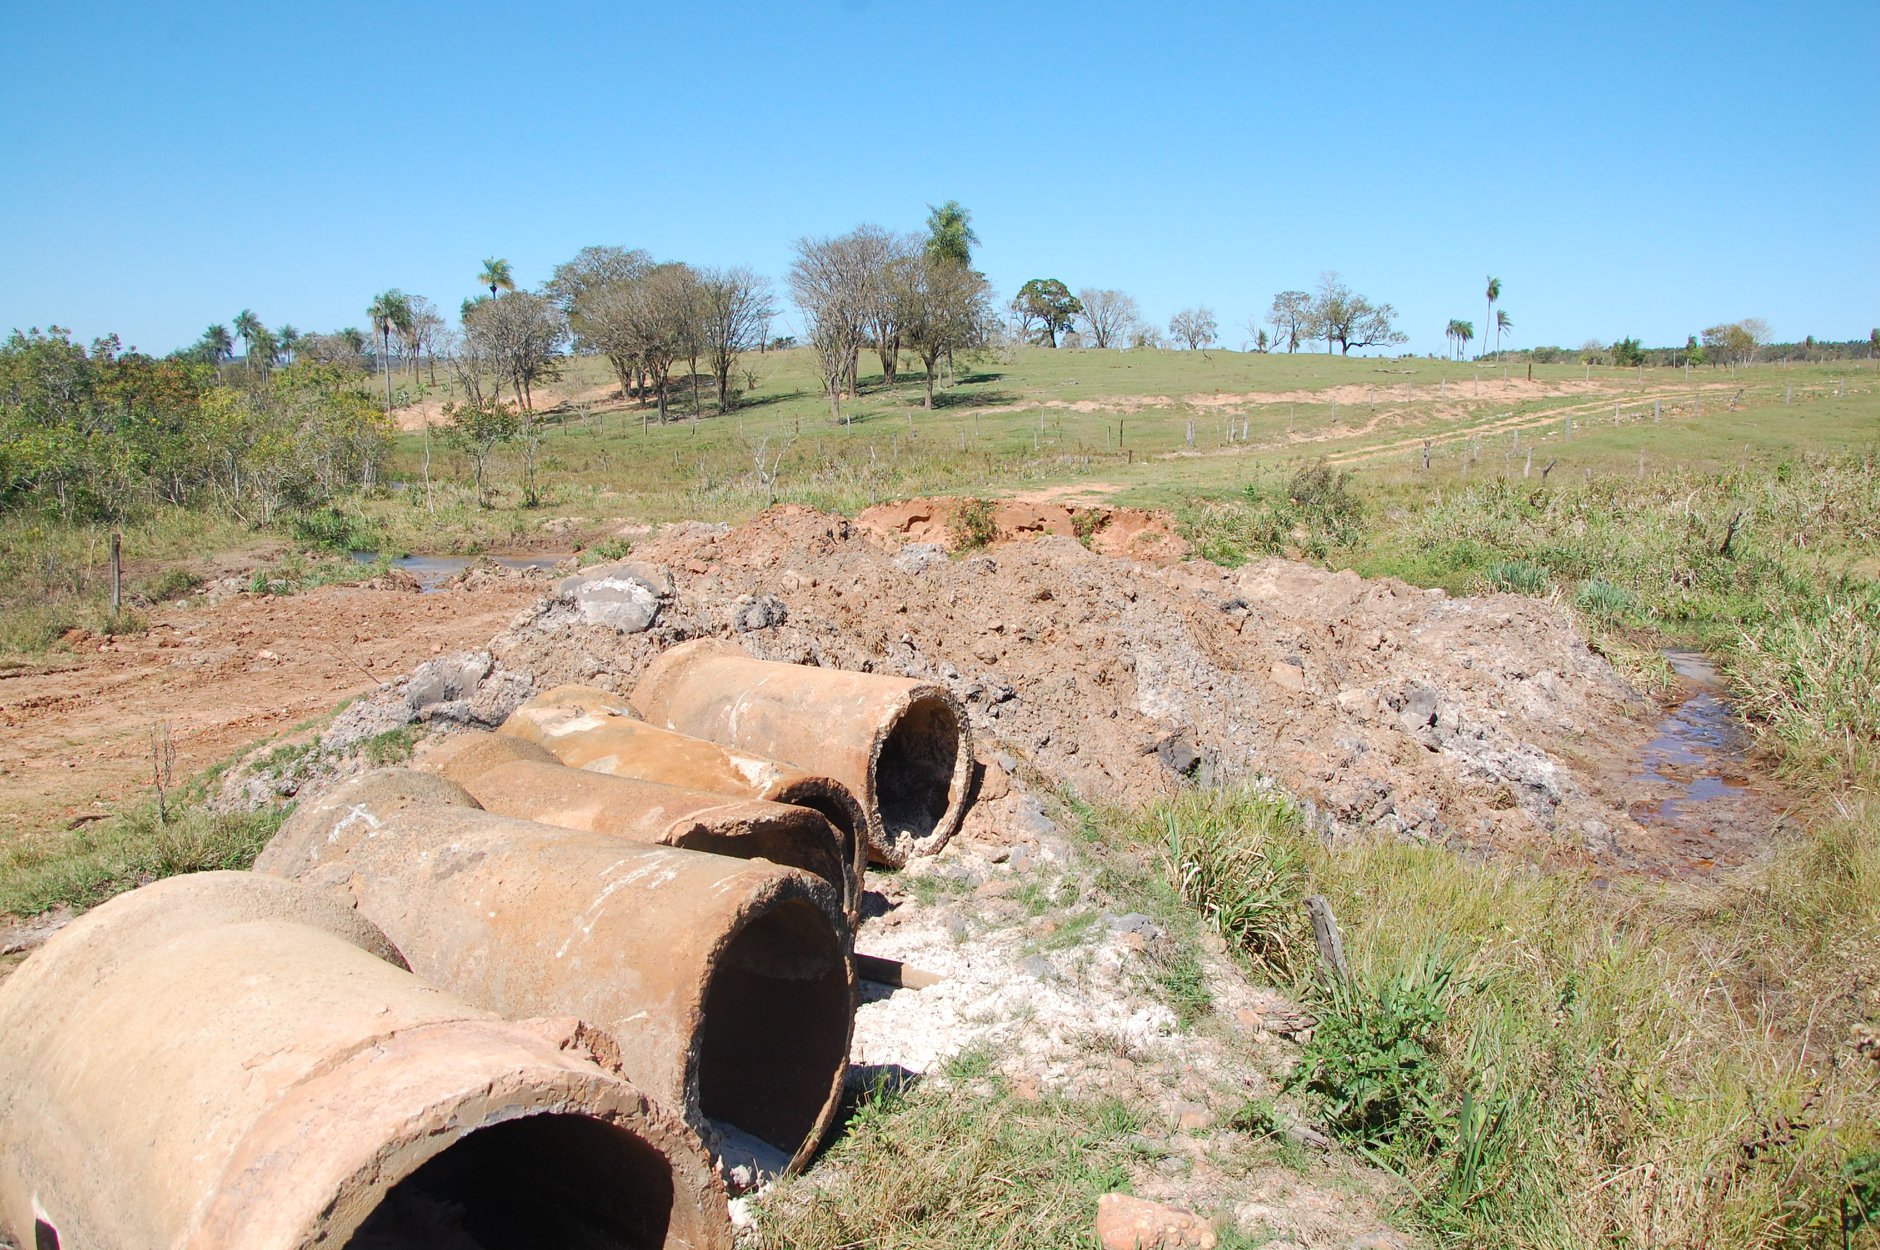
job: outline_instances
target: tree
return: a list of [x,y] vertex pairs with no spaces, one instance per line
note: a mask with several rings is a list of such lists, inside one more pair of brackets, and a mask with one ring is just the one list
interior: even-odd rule
[[1408,337],[1394,328],[1395,308],[1388,303],[1374,304],[1344,285],[1335,270],[1321,275],[1319,290],[1312,304],[1311,325],[1315,333],[1326,341],[1328,353],[1335,343],[1346,356],[1352,348],[1399,344]]
[[1445,332],[1445,337],[1450,343],[1450,349],[1452,358],[1458,357],[1460,349],[1460,329],[1461,323],[1460,319],[1452,318],[1447,321]]
[[302,334],[293,324],[283,324],[276,334],[277,345],[283,363],[290,363],[294,359]]
[[865,336],[865,277],[858,270],[856,250],[846,238],[803,238],[796,240],[794,260],[788,278],[793,299],[806,317],[809,341],[815,350],[825,391],[830,396],[833,422],[843,420],[840,402],[844,382],[852,382],[854,362]]
[[1268,324],[1273,325],[1275,343],[1284,343],[1289,353],[1296,352],[1303,340],[1312,337],[1312,298],[1306,291],[1288,290],[1276,294],[1267,315]]
[[506,258],[486,258],[479,275],[479,284],[488,287],[492,300],[498,295],[499,291],[516,291],[516,286],[510,264]]
[[407,296],[406,322],[401,328],[401,345],[414,379],[423,362],[428,359],[431,385],[436,385],[436,358],[439,342],[447,330],[447,325],[434,304],[423,296]]
[[1073,327],[1075,317],[1083,311],[1080,301],[1071,294],[1063,282],[1057,279],[1031,279],[1020,288],[1017,298],[1029,323],[1036,322],[1050,347],[1056,348],[1058,335]]
[[1459,350],[1458,358],[1465,354],[1467,346],[1475,337],[1475,332],[1472,321],[1466,320],[1459,320],[1454,323]]
[[233,344],[233,339],[227,327],[219,322],[207,327],[193,350],[210,365],[218,365],[231,355]]
[[1512,331],[1513,322],[1505,309],[1496,311],[1495,318],[1496,349],[1499,353],[1499,341],[1501,336]]
[[1081,306],[1080,315],[1096,348],[1103,349],[1119,345],[1125,341],[1129,331],[1140,319],[1139,307],[1131,296],[1117,290],[1084,288],[1075,297]]
[[573,259],[556,266],[543,291],[560,308],[571,328],[575,350],[599,352],[609,360],[619,381],[623,398],[634,390],[634,369],[631,350],[618,318],[627,289],[653,269],[652,257],[644,250],[605,246],[586,246]]
[[367,309],[368,315],[380,337],[380,353],[385,381],[385,410],[389,420],[392,410],[392,396],[390,366],[390,340],[395,329],[401,332],[410,325],[410,306],[408,298],[398,289],[394,288],[377,295]]
[[1739,366],[1753,362],[1761,345],[1768,340],[1768,324],[1757,317],[1741,321],[1713,326],[1702,331],[1702,343],[1706,357],[1717,363]]
[[1496,276],[1487,277],[1486,296],[1488,307],[1488,317],[1485,323],[1485,330],[1494,325],[1494,304],[1501,296],[1501,282]]
[[254,339],[264,329],[263,324],[252,310],[244,309],[237,314],[232,323],[235,335],[243,341],[245,368],[252,373]]
[[774,314],[769,283],[745,267],[704,271],[699,281],[702,336],[709,364],[716,381],[720,412],[728,411],[734,401],[729,379],[739,353],[760,345],[767,320]]
[[861,308],[868,337],[872,340],[883,370],[884,381],[891,387],[897,382],[902,329],[894,274],[898,267],[924,252],[921,240],[912,236],[897,236],[877,226],[863,225],[835,242],[848,253],[844,265],[856,287],[855,297]]
[[1870,356],[1880,360],[1880,328],[1872,328],[1870,332],[1869,342]]
[[1164,344],[1161,333],[1155,326],[1145,323],[1139,323],[1129,334],[1130,346],[1134,349],[1161,349]]
[[1612,363],[1619,367],[1635,367],[1644,364],[1644,353],[1639,339],[1633,336],[1616,341],[1611,348]]
[[491,507],[487,486],[487,466],[495,446],[516,439],[522,422],[516,408],[491,400],[478,399],[445,404],[443,411],[450,438],[471,456],[479,508]]
[[1700,345],[1696,335],[1688,335],[1685,347],[1685,360],[1688,365],[1702,365],[1705,359],[1704,348]]
[[950,199],[938,207],[931,206],[927,221],[929,234],[924,246],[924,253],[929,259],[948,260],[969,268],[971,264],[971,248],[981,242],[970,225],[971,215],[958,201]]
[[953,259],[928,253],[904,259],[896,270],[897,298],[907,343],[921,359],[925,375],[925,408],[934,408],[934,381],[938,361],[983,345],[994,322],[989,285],[983,275]]
[[1178,311],[1171,319],[1169,327],[1172,336],[1184,342],[1189,350],[1197,350],[1212,343],[1218,335],[1218,325],[1213,311],[1204,305],[1195,308]]
[[519,406],[527,413],[533,414],[532,384],[547,374],[568,332],[559,310],[546,298],[526,291],[509,291],[500,296],[478,303],[464,325],[465,338],[472,342],[498,378],[509,380]]

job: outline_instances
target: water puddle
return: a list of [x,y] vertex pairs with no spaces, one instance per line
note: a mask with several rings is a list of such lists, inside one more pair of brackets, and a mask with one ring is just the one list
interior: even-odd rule
[[1728,701],[1724,681],[1704,656],[1687,652],[1667,652],[1667,658],[1679,678],[1680,694],[1640,753],[1630,781],[1630,814],[1654,837],[1659,855],[1646,855],[1672,871],[1703,872],[1744,862],[1766,839],[1777,817],[1773,803],[1753,783],[1753,773],[1745,758],[1750,741]]
[[[410,555],[391,560],[390,567],[409,573],[419,584],[421,593],[431,593],[441,590],[445,583],[475,564],[486,561],[502,567],[519,570],[538,569],[548,572],[570,556],[566,553],[515,557],[468,557],[425,555]],[[364,564],[377,563],[380,553],[369,551],[356,551],[351,553],[354,559]]]

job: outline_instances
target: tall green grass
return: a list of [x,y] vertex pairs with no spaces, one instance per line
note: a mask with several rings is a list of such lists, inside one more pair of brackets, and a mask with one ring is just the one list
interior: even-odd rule
[[[1795,845],[1788,857],[1711,893],[1686,895],[1648,886],[1597,893],[1582,879],[1466,861],[1440,849],[1378,841],[1330,851],[1271,795],[1202,792],[1159,803],[1134,820],[1133,836],[1150,847],[1169,845],[1170,831],[1242,862],[1298,861],[1283,901],[1295,910],[1308,887],[1327,896],[1342,922],[1352,981],[1327,985],[1306,945],[1294,943],[1281,970],[1260,941],[1239,946],[1256,972],[1274,972],[1321,1016],[1293,1083],[1338,1137],[1409,1180],[1410,1217],[1449,1244],[1484,1246],[1840,1247],[1844,1212],[1858,1209],[1869,1177],[1880,1184],[1880,1068],[1854,1044],[1880,967],[1880,810],[1856,806]],[[1222,873],[1192,900],[1213,914],[1272,913],[1283,903],[1269,878]]]

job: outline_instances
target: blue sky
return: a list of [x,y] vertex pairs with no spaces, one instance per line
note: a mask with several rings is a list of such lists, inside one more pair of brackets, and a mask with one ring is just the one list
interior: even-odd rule
[[746,263],[780,280],[797,236],[838,233],[862,222],[918,229],[931,202],[961,199],[984,243],[975,260],[1005,296],[1036,275],[1129,291],[1158,323],[1193,302],[1213,306],[1231,346],[1279,288],[1310,287],[1323,269],[1398,309],[1414,350],[1441,350],[1449,316],[1485,323],[1484,276],[1500,276],[1517,346],[1633,335],[1664,344],[1718,321],[1761,315],[1779,338],[1863,336],[1880,321],[1880,6],[1869,0],[1788,8],[1725,3],[1636,5],[933,5],[865,0],[800,0],[796,4],[560,5],[6,5],[0,25],[0,329],[55,323],[161,352],[250,306],[268,323],[323,330],[358,323],[373,292],[395,285],[455,310],[485,255],[506,256],[530,286],[585,244],[619,244],[701,264]]

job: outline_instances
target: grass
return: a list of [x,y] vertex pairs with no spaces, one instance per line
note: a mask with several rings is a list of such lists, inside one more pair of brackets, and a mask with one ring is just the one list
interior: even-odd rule
[[278,827],[286,812],[214,813],[200,807],[186,809],[165,822],[157,818],[154,802],[66,832],[63,836],[0,849],[0,915],[32,916],[59,905],[82,909],[151,880],[187,872],[247,868]]
[[1406,1177],[1417,1199],[1407,1215],[1446,1244],[1564,1246],[1839,1246],[1841,1204],[1868,1168],[1880,1168],[1880,1070],[1849,1041],[1873,1007],[1862,988],[1880,978],[1880,811],[1864,804],[1825,823],[1771,865],[1711,893],[1685,894],[1643,884],[1603,898],[1574,876],[1536,876],[1517,867],[1471,863],[1440,849],[1378,841],[1333,851],[1308,834],[1284,801],[1265,794],[1191,792],[1126,819],[1126,838],[1160,853],[1173,884],[1189,882],[1188,857],[1166,854],[1171,831],[1231,863],[1297,862],[1302,869],[1277,883],[1266,873],[1226,874],[1189,898],[1204,914],[1297,914],[1308,878],[1341,918],[1354,979],[1328,987],[1318,980],[1309,943],[1294,943],[1279,960],[1257,932],[1231,944],[1254,973],[1287,986],[1321,1016],[1293,1083],[1349,1146]]

